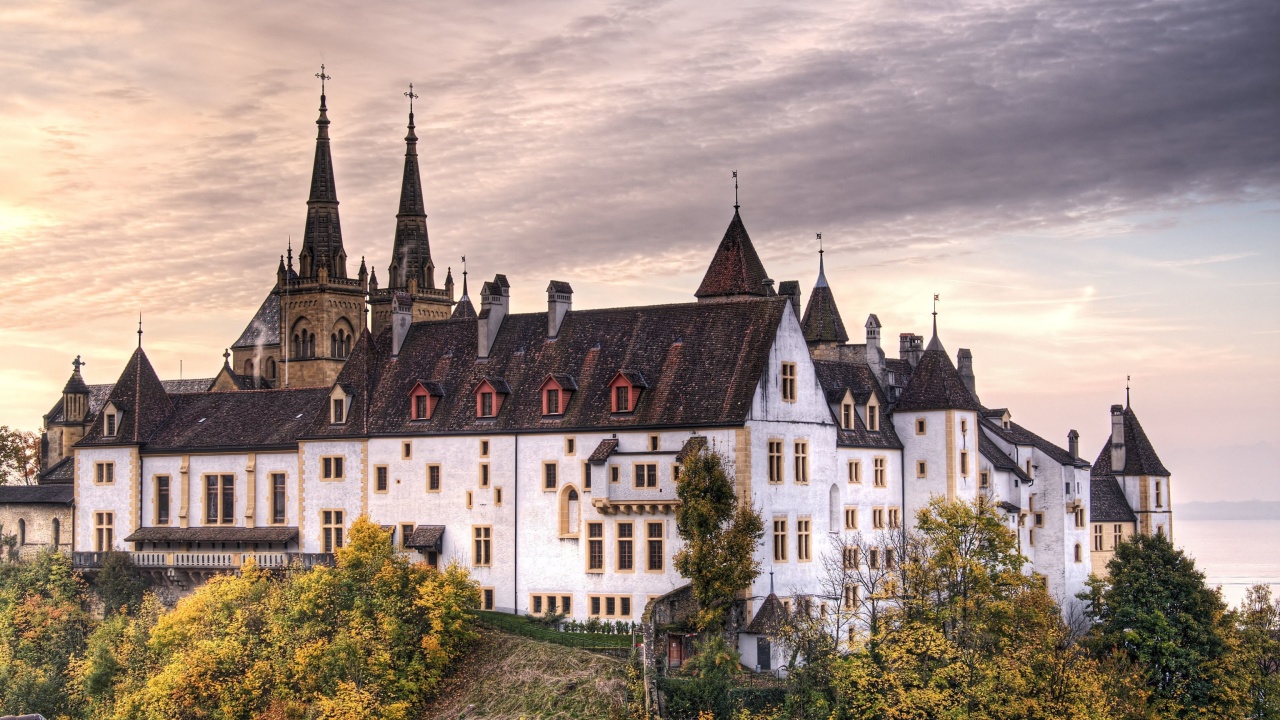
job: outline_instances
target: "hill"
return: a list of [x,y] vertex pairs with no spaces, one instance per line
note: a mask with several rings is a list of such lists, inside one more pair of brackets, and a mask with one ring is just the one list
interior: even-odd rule
[[544,718],[560,720],[618,718],[624,716],[626,661],[580,649],[565,647],[505,633],[482,625],[480,639],[453,672],[423,717],[443,720]]

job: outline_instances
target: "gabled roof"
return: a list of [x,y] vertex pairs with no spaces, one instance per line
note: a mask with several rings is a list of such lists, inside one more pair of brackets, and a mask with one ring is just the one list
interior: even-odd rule
[[1035,482],[988,436],[990,428],[985,426],[979,430],[979,453],[990,462],[998,470],[1009,472],[1015,476],[1021,484],[1031,484]]
[[317,414],[324,414],[328,392],[326,388],[293,388],[281,390],[246,390],[182,395],[174,398],[174,411],[151,437],[145,448],[145,453],[175,450],[287,447],[295,445],[299,436],[308,430]]
[[1117,471],[1111,467],[1110,435],[1105,443],[1094,466],[1093,475],[1110,474],[1139,476],[1141,475],[1167,477],[1172,475],[1162,463],[1137,419],[1136,415],[1130,407],[1126,407],[1123,413],[1125,453],[1125,467]]
[[802,322],[804,335],[807,342],[824,342],[847,343],[849,338],[843,323],[832,291],[827,282],[821,258],[819,276],[805,310]]
[[[345,423],[331,426],[327,413],[316,414],[309,435],[321,437],[340,435],[363,435],[369,432],[371,421],[371,411],[369,399],[383,376],[384,364],[390,363],[390,346],[392,333],[386,329],[375,342],[367,328],[362,328],[360,334],[335,382],[335,386],[341,386],[347,395],[349,403]],[[410,418],[408,405],[410,400],[403,387],[412,387],[414,381],[429,377],[431,373],[416,373],[412,376],[400,378],[400,385],[395,388],[385,388],[386,392],[395,394],[398,404],[403,406],[403,418],[407,423]]]
[[52,466],[42,471],[39,477],[40,484],[45,485],[70,484],[74,482],[74,459],[73,455],[68,455]]
[[[830,404],[838,404],[847,392],[852,393],[857,404],[864,405],[874,396],[883,410],[886,403],[886,398],[870,368],[866,364],[854,362],[814,360],[813,364],[819,381]],[[861,417],[855,413],[853,429],[839,428],[837,432],[837,444],[842,447],[853,447],[898,449],[902,447],[891,422],[882,413],[879,431],[870,431]],[[840,419],[836,417],[837,426]]]
[[267,296],[241,334],[231,347],[235,349],[245,349],[257,347],[260,343],[263,346],[280,346],[280,331],[281,303],[280,296],[273,290]]
[[[198,379],[170,380],[162,380],[161,383],[168,395],[172,396],[182,394],[199,393],[208,391],[216,378],[200,378]],[[105,404],[114,386],[113,384],[97,384],[88,386],[89,398],[89,417],[95,416]],[[45,416],[46,423],[57,423],[66,421],[63,405],[63,399],[61,397]]]
[[152,434],[173,411],[173,404],[143,350],[140,346],[134,353],[107,397],[107,403],[113,403],[121,412],[118,422],[116,436],[103,437],[102,422],[94,422],[80,443],[88,445],[95,444],[117,445],[147,442]]
[[927,349],[923,354],[895,407],[895,411],[917,411],[950,409],[979,411],[980,407],[967,388],[951,360],[940,346]]
[[[551,428],[603,428],[669,426],[740,425],[745,422],[788,301],[784,298],[762,298],[736,302],[578,310],[566,315],[556,341],[547,342],[545,312],[506,315],[488,358],[477,363],[477,323],[469,320],[442,320],[413,323],[394,362],[388,361],[390,332],[372,342],[369,362],[358,359],[355,351],[340,377],[359,386],[355,373],[370,372],[369,434],[417,434]],[[579,389],[563,416],[544,417],[538,387],[552,373],[573,375]],[[497,417],[477,419],[472,391],[486,377],[503,379],[511,391]],[[632,413],[613,414],[608,387],[621,368],[628,370],[631,382],[644,381],[649,386]],[[430,420],[411,420],[407,389],[420,379],[439,382],[445,393]],[[355,414],[362,413],[367,392],[358,388],[351,409],[352,422],[343,427],[317,426],[315,433],[322,436],[362,434]]]
[[1020,425],[1011,421],[1009,429],[1004,428],[1001,423],[995,421],[992,417],[999,417],[1003,414],[992,416],[985,408],[980,417],[980,421],[987,430],[1011,444],[1032,446],[1047,455],[1060,465],[1080,467],[1086,467],[1089,463],[1079,458],[1073,458],[1069,452]]
[[1090,499],[1089,522],[1136,522],[1136,517],[1128,503],[1117,481],[1114,476],[1108,474],[1104,476],[1092,476],[1090,482]]
[[69,484],[51,484],[49,485],[0,485],[0,505],[11,504],[48,504],[69,505],[73,502],[74,488]]
[[744,226],[737,208],[695,295],[699,299],[712,297],[751,296],[767,296],[767,290],[764,284],[767,275]]

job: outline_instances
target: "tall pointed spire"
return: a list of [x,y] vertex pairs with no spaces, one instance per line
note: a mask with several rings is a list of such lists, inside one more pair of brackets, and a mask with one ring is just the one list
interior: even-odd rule
[[[840,315],[833,293],[826,280],[823,258],[824,250],[819,246],[820,265],[818,277],[801,321],[802,329],[807,343],[826,343],[843,344],[848,342],[849,338]],[[817,239],[821,243],[822,235],[818,232]]]
[[937,304],[940,298],[938,294],[934,294],[933,299],[932,324],[932,337],[929,343],[926,347],[926,351],[935,350],[941,350],[945,355],[945,350],[938,336],[937,323]]
[[343,248],[328,128],[330,124],[327,114],[327,103],[323,88],[323,82],[331,77],[324,73],[324,65],[316,76],[322,80],[319,116],[316,122],[318,128],[303,244],[299,256],[302,278],[313,278],[317,276],[321,267],[328,267],[332,277],[346,278],[346,256]]
[[468,293],[466,263],[465,256],[462,257],[463,267],[463,277],[462,294],[451,316],[453,319],[466,318],[473,318],[477,315]]
[[418,96],[412,92],[412,83],[408,92],[403,94],[410,99],[410,108],[402,184],[389,277],[389,288],[408,288],[411,279],[415,280],[419,288],[434,288],[434,265],[431,259],[425,209],[416,147],[417,143],[412,102]]
[[735,204],[735,213],[695,295],[701,301],[732,298],[766,296],[770,293],[765,283],[768,277],[741,219],[739,209]]

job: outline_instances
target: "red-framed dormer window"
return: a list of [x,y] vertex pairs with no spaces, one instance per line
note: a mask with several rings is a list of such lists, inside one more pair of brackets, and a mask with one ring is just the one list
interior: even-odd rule
[[626,413],[634,411],[638,403],[641,392],[646,385],[642,376],[635,372],[619,371],[610,384],[611,409],[613,413]]
[[577,389],[576,384],[571,377],[564,375],[551,375],[546,378],[539,389],[542,407],[542,415],[547,416],[555,416],[562,415],[565,411],[573,393]]
[[429,384],[419,380],[410,391],[410,420],[429,420],[433,415],[436,407],[442,394],[433,382]]
[[476,409],[477,417],[482,418],[496,417],[501,408],[504,395],[487,379],[481,382],[476,390]]

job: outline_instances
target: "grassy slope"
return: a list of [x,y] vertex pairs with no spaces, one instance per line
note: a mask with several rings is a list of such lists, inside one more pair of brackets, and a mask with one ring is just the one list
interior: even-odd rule
[[624,700],[625,661],[582,650],[537,641],[481,626],[482,638],[450,676],[437,699],[422,717],[446,720],[473,718],[509,719],[532,718],[572,719],[577,718],[604,719],[621,716]]

